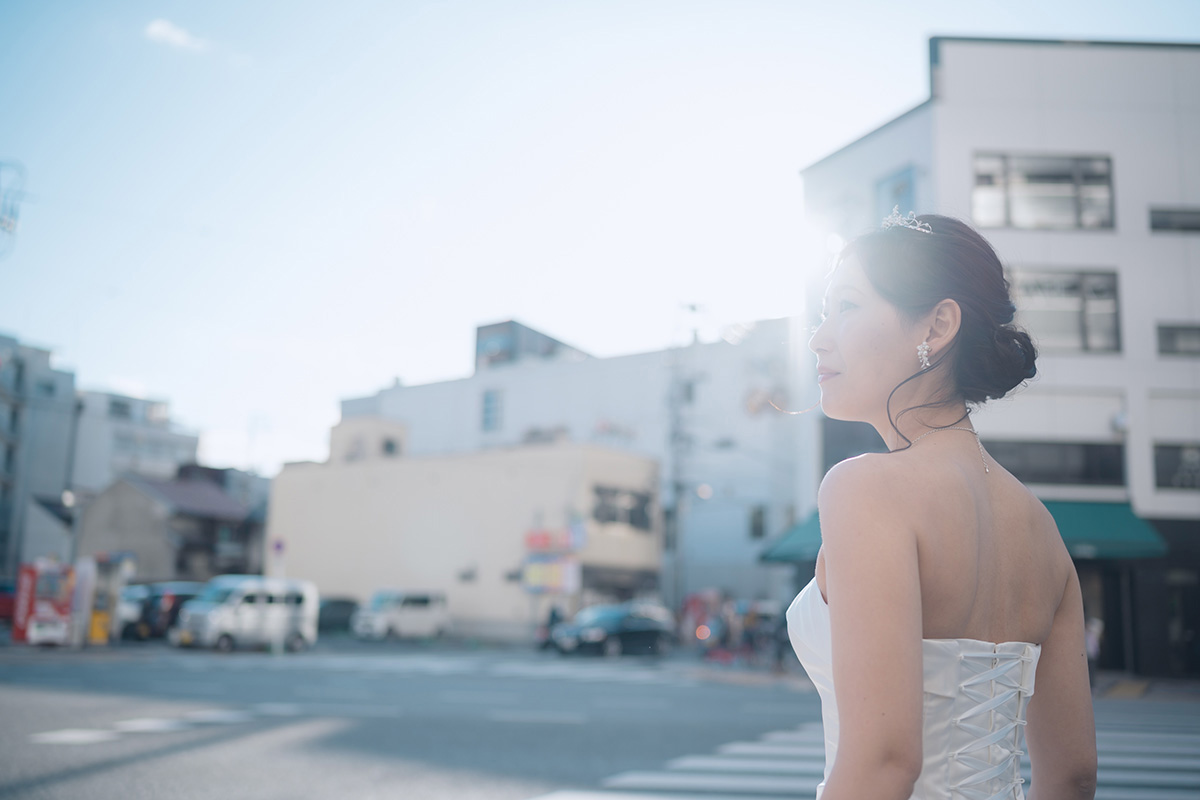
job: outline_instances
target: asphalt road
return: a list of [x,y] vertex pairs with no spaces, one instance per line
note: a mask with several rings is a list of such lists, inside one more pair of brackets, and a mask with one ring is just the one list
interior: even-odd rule
[[452,645],[338,642],[314,652],[282,656],[259,653],[216,654],[141,645],[78,652],[13,648],[0,649],[0,798],[366,798],[523,800],[555,792],[593,789],[615,773],[658,769],[667,760],[819,720],[818,699],[800,683],[698,669],[692,660],[566,658],[523,650],[476,650]]

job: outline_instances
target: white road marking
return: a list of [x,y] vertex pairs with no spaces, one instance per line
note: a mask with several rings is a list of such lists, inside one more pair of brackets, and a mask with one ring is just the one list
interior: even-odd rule
[[91,744],[116,740],[120,734],[109,730],[87,729],[65,729],[63,730],[34,734],[30,736],[30,742],[46,744]]
[[666,769],[686,771],[724,771],[732,773],[787,774],[822,776],[824,771],[823,757],[818,761],[810,761],[794,759],[753,759],[712,756],[687,756],[670,760],[666,765]]
[[658,791],[737,791],[741,792],[787,794],[801,797],[815,797],[815,781],[809,777],[799,778],[753,775],[728,775],[701,773],[632,771],[615,775],[603,781],[602,785],[607,788]]
[[[762,795],[741,795],[717,794],[705,792],[701,795],[692,795],[674,794],[667,795],[630,792],[561,790],[536,798],[536,800],[763,800]],[[802,795],[790,796],[787,800],[803,800],[814,797],[813,793]]]
[[123,733],[154,733],[179,731],[194,727],[183,720],[168,718],[136,718],[115,722],[112,727],[115,731]]

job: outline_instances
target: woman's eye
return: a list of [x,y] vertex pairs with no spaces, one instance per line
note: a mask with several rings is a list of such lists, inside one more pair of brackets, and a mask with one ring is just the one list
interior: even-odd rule
[[847,301],[843,300],[838,304],[839,311],[845,311],[856,307],[854,303]]

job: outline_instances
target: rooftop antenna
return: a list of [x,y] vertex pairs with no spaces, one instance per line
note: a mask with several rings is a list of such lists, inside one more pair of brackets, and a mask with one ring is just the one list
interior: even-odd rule
[[19,221],[20,204],[25,195],[25,168],[17,162],[8,162],[0,161],[0,257],[6,256],[13,248]]

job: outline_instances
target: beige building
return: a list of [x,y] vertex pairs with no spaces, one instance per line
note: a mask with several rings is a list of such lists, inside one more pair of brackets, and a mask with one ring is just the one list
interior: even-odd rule
[[266,542],[266,573],[314,580],[323,596],[350,596],[364,602],[375,590],[388,589],[445,593],[455,634],[514,640],[527,639],[554,604],[569,612],[591,602],[657,594],[662,545],[656,494],[659,478],[655,460],[595,445],[554,441],[454,455],[405,457],[405,427],[390,421],[360,417],[344,421],[332,430],[329,462],[287,464],[273,483]]

